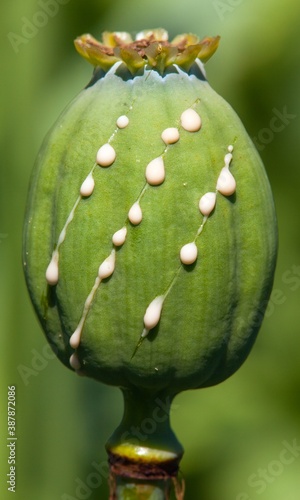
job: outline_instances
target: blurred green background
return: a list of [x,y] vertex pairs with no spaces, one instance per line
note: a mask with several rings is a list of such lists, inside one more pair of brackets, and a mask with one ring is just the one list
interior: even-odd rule
[[[299,181],[300,47],[298,34],[300,25],[300,4],[298,0],[225,0],[221,1],[131,0],[85,0],[50,0],[15,0],[1,3],[1,88],[0,267],[1,394],[0,499],[12,498],[7,489],[8,460],[6,411],[7,385],[15,385],[17,400],[17,486],[16,499],[45,500],[104,499],[108,497],[106,479],[97,489],[91,483],[94,462],[101,464],[106,473],[104,444],[121,418],[122,400],[118,390],[76,376],[64,367],[51,355],[30,303],[24,283],[21,260],[22,223],[30,173],[42,139],[63,108],[89,80],[92,68],[75,54],[72,41],[78,35],[89,32],[97,37],[104,29],[137,32],[144,28],[165,27],[172,37],[181,32],[194,32],[200,36],[221,34],[220,49],[207,65],[208,78],[211,84],[237,111],[261,153],[273,190],[278,215],[280,248],[274,289],[261,332],[249,358],[237,374],[218,387],[178,395],[172,417],[173,428],[186,451],[182,463],[182,472],[187,484],[186,500],[300,500],[300,280]],[[282,115],[281,127],[274,130],[272,117]],[[283,451],[293,446],[293,451]]]

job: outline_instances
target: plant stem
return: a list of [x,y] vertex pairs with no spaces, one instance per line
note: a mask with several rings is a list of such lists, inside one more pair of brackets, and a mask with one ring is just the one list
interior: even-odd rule
[[110,495],[109,500],[170,500],[171,491],[173,485],[176,500],[184,500],[185,486],[184,480],[180,483],[177,478],[175,478],[164,480],[153,480],[149,481],[145,480],[142,481],[137,479],[120,477],[111,477],[110,484]]
[[117,477],[114,485],[111,486],[110,500],[166,500],[170,498],[171,485],[171,481],[169,480],[144,481],[131,478],[127,478]]
[[169,500],[173,484],[175,489],[176,500],[182,500],[184,493],[177,479],[179,463],[183,453],[182,447],[178,441],[170,426],[170,408],[172,400],[171,395],[152,393],[147,391],[129,390],[125,389],[123,393],[124,397],[124,413],[123,418],[119,426],[113,434],[106,445],[109,458],[110,470],[110,500]]

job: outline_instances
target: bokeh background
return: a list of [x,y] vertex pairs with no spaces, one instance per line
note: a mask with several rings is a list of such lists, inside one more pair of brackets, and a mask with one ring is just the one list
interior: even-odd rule
[[[181,32],[194,32],[200,36],[221,34],[220,49],[207,65],[208,78],[211,84],[237,111],[261,153],[273,190],[278,215],[280,246],[274,290],[260,334],[251,355],[238,373],[218,387],[178,395],[172,417],[173,427],[186,450],[182,463],[182,472],[187,484],[186,500],[300,500],[300,233],[299,229],[300,167],[299,156],[300,82],[300,4],[298,0],[183,0],[113,0],[16,0],[1,3],[1,57],[0,258],[0,343],[1,347],[0,380],[1,393],[0,492],[1,499],[11,498],[6,482],[8,450],[6,443],[7,430],[6,413],[7,385],[15,385],[17,398],[17,490],[14,499],[46,500],[105,499],[107,494],[104,444],[121,418],[122,400],[118,390],[76,376],[60,364],[51,354],[33,312],[24,283],[21,260],[22,223],[30,173],[42,139],[63,108],[91,78],[91,67],[74,52],[72,40],[78,35],[89,32],[98,37],[104,29],[137,32],[144,28],[165,27],[172,37]],[[102,483],[98,488],[91,486],[91,473],[95,471],[93,461],[103,466]],[[281,119],[274,130],[274,117],[279,115]]]

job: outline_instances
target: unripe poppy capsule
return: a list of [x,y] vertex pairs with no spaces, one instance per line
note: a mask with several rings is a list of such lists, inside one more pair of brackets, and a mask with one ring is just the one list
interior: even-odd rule
[[[195,35],[179,35],[171,43],[165,30],[147,30],[139,33],[135,41],[126,33],[104,33],[102,43],[87,34],[74,40],[77,51],[95,67],[92,80],[71,103],[60,117],[45,141],[34,170],[29,194],[24,235],[24,262],[27,285],[37,313],[47,337],[62,362],[71,369],[106,383],[122,387],[125,395],[126,417],[108,444],[108,450],[114,456],[132,456],[135,444],[122,441],[129,420],[138,426],[136,419],[153,412],[157,395],[170,401],[179,391],[217,384],[236,371],[250,352],[263,318],[273,281],[277,248],[276,218],[270,186],[261,160],[243,125],[233,110],[208,84],[203,64],[216,50],[220,37],[207,37],[200,41]],[[170,450],[171,455],[162,452],[162,462],[178,460],[183,450],[165,422],[161,423],[153,439],[157,444],[164,435],[169,444],[161,443],[161,450]],[[145,453],[154,455],[150,445]]]

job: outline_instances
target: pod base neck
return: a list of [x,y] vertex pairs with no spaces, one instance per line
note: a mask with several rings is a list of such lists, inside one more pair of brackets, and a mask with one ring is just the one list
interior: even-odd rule
[[155,461],[150,456],[148,461],[145,456],[141,461],[128,458],[123,455],[118,455],[112,452],[108,452],[108,459],[112,476],[118,476],[143,480],[165,480],[177,477],[179,470],[179,465],[181,456],[176,456],[171,459],[163,461]]

